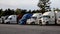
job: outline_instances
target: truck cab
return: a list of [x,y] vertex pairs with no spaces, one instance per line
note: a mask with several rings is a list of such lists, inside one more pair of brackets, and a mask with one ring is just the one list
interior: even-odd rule
[[45,24],[49,24],[48,23],[50,20],[50,16],[46,15],[41,18],[43,26]]
[[30,13],[26,13],[28,14],[24,14],[22,18],[19,20],[19,24],[21,25],[25,25],[27,20],[27,19],[32,18],[30,17],[34,14]]
[[55,24],[55,16],[54,12],[50,11],[51,12],[46,12],[44,13],[42,19],[41,17],[42,25],[51,24]]
[[17,15],[10,15],[5,21],[4,23],[17,23]]
[[42,13],[34,13],[30,19],[28,19],[26,23],[29,24],[39,24],[38,20],[41,19],[42,15]]

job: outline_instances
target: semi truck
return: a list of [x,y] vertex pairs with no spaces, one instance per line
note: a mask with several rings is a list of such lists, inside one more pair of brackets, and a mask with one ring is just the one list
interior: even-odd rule
[[55,24],[60,24],[60,12],[56,11],[48,11],[50,12],[46,12],[42,14],[38,14],[37,12],[37,14],[33,14],[33,16],[25,22],[28,24],[37,24],[42,25]]
[[27,19],[26,24],[39,24],[38,20],[41,19],[42,15],[42,13],[34,13],[30,19]]
[[55,24],[60,24],[60,12],[56,11],[49,11],[51,12],[46,12],[44,13],[42,18],[40,19],[42,20],[39,20],[40,25],[44,25],[53,24],[57,25]]
[[26,14],[24,14],[22,18],[19,20],[19,24],[22,25],[28,24],[25,22],[32,17],[31,16],[34,14],[28,13]]
[[5,19],[7,19],[8,15],[6,16],[1,16],[0,21],[1,24],[4,24]]
[[17,23],[17,15],[11,15],[3,22],[7,24],[10,23]]
[[8,18],[4,20],[4,23],[8,24],[13,23],[17,23],[18,25],[18,21],[23,17],[20,15],[21,16],[17,15],[9,15],[11,16],[7,17]]

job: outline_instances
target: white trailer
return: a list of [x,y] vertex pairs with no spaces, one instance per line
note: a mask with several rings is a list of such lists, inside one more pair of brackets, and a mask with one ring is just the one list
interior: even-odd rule
[[6,23],[17,23],[17,15],[11,15],[3,22]]
[[42,13],[34,13],[31,18],[27,20],[26,24],[39,24],[38,20],[41,19],[42,15]]

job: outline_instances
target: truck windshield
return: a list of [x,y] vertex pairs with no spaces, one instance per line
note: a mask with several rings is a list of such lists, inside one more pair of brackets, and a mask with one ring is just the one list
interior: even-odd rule
[[9,17],[7,16],[6,16],[5,20]]
[[37,19],[37,17],[36,17],[32,17],[30,18]]
[[50,18],[50,16],[43,16],[43,18]]
[[13,16],[9,16],[7,17],[5,18],[8,19],[9,19]]

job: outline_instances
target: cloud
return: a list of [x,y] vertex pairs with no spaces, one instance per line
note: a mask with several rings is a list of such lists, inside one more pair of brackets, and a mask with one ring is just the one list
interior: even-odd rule
[[[35,9],[39,9],[37,5],[39,0],[0,0],[0,8],[7,9],[5,8],[10,8],[17,9],[15,8],[27,9],[27,10],[31,9],[31,10]],[[54,7],[56,8],[60,8],[60,0],[51,0],[51,8],[55,8]]]
[[38,0],[34,1],[36,0],[0,0],[0,7],[3,8],[1,7],[6,8],[10,8],[8,7],[13,8],[24,8],[29,9],[32,8],[30,9],[34,8],[32,9],[37,8],[36,5],[37,7]]
[[60,8],[60,0],[51,0],[51,7],[54,8]]

